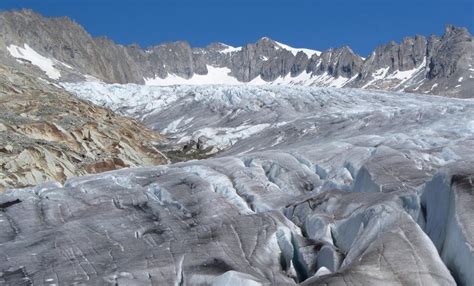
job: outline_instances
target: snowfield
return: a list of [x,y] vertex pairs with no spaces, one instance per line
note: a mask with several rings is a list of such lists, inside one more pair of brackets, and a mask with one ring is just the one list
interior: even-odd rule
[[[194,160],[149,168],[127,169],[68,180],[63,187],[53,183],[33,188],[29,191],[12,190],[0,195],[0,226],[4,230],[0,236],[0,264],[2,269],[13,269],[2,277],[28,273],[33,284],[52,283],[70,283],[136,285],[266,285],[270,284],[335,285],[473,285],[474,234],[474,101],[411,94],[297,86],[206,85],[200,86],[168,86],[110,85],[98,82],[63,84],[64,88],[83,98],[140,120],[148,126],[167,135],[170,144],[180,148],[190,142],[203,142],[212,148],[213,159]],[[45,269],[41,261],[54,261],[54,269]],[[16,236],[16,229],[21,229],[22,236]],[[382,69],[374,77],[387,73]]]
[[[55,63],[60,63],[60,62],[43,56],[38,53],[26,44],[24,44],[24,48],[13,45],[8,46],[7,49],[12,56],[18,60],[23,60],[27,61],[36,66],[45,72],[48,77],[52,79],[59,79],[61,75],[59,70],[54,67]],[[70,68],[68,65],[64,64],[63,65]]]

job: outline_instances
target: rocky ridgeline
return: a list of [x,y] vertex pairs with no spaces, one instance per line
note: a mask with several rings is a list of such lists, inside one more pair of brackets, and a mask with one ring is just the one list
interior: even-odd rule
[[29,75],[0,65],[0,190],[6,188],[31,186],[50,181],[62,182],[74,176],[101,172],[125,167],[154,165],[166,163],[167,159],[152,145],[164,140],[160,135],[144,127],[133,119],[116,115],[110,110],[79,99],[61,89]]
[[11,64],[19,64],[5,51],[9,45],[22,46],[26,43],[37,52],[67,64],[61,68],[62,81],[84,81],[84,75],[92,76],[109,83],[132,83],[143,84],[145,78],[165,78],[170,75],[175,75],[185,79],[198,75],[207,75],[210,67],[228,68],[231,76],[242,82],[249,82],[258,78],[269,83],[280,77],[294,77],[307,74],[312,77],[325,79],[312,82],[311,85],[327,86],[336,80],[340,82],[337,86],[391,90],[437,94],[461,97],[472,97],[474,70],[473,45],[472,36],[467,29],[448,26],[442,38],[434,35],[427,38],[423,36],[407,37],[399,44],[392,42],[378,47],[365,59],[355,53],[347,46],[326,51],[309,53],[302,49],[296,50],[265,37],[255,42],[236,49],[220,43],[215,43],[203,48],[193,48],[186,42],[167,43],[143,49],[136,45],[121,46],[104,37],[93,38],[79,25],[66,17],[58,18],[46,18],[29,10],[0,13],[0,52],[3,59]]

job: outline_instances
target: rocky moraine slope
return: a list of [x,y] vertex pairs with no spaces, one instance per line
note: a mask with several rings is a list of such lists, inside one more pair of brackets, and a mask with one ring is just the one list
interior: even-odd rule
[[133,119],[116,115],[113,111],[79,99],[62,89],[27,73],[22,72],[0,64],[0,190],[6,188],[31,186],[50,181],[62,182],[71,177],[127,167],[153,165],[166,163],[168,159],[153,145],[162,143],[165,139],[157,133],[146,128]]

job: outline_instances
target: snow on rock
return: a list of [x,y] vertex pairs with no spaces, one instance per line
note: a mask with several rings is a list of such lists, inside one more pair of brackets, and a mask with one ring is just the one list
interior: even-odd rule
[[357,75],[352,78],[347,78],[342,76],[336,77],[325,73],[318,75],[313,74],[309,72],[303,72],[297,75],[293,76],[289,74],[285,76],[281,76],[272,81],[265,81],[259,76],[255,78],[246,84],[251,85],[269,85],[298,86],[307,86],[330,87],[334,87],[339,88],[343,87],[347,84],[355,79]]
[[424,68],[425,68],[426,62],[426,56],[423,60],[423,61],[419,66],[414,68],[410,70],[403,71],[397,70],[395,71],[386,78],[390,79],[397,79],[403,82],[413,77],[413,75],[417,73]]
[[385,78],[387,74],[390,67],[387,67],[376,70],[371,76],[373,78],[363,86],[361,87],[364,88],[368,87],[372,84],[377,81]]
[[240,51],[243,48],[241,47],[234,47],[229,45],[223,44],[221,44],[225,46],[225,48],[224,49],[219,51],[221,53],[232,53]]
[[220,68],[207,65],[208,74],[204,75],[194,74],[190,79],[186,79],[174,74],[168,74],[166,78],[154,77],[156,78],[144,78],[145,85],[159,86],[178,85],[197,85],[220,84],[243,84],[234,77],[230,75],[231,69],[224,67]]
[[[426,56],[422,62],[416,67],[410,70],[400,71],[401,70],[396,70],[389,73],[390,67],[386,67],[378,69],[371,75],[371,79],[365,84],[360,88],[370,88],[378,85],[389,86],[395,90],[403,90],[408,82],[409,83],[419,84],[422,82],[413,82],[420,75],[425,72],[426,68]],[[421,85],[414,89],[417,90]]]
[[[187,79],[173,74],[168,74],[166,78],[154,77],[156,78],[144,78],[145,85],[152,86],[192,85],[219,85],[223,84],[228,85],[298,85],[309,86],[314,85],[322,87],[335,87],[339,88],[354,80],[356,76],[352,78],[347,78],[340,76],[336,78],[326,73],[320,75],[316,75],[307,72],[303,72],[295,76],[285,75],[287,76],[281,76],[272,81],[263,80],[260,75],[249,82],[243,82],[239,81],[230,74],[231,70],[224,67],[220,68],[207,65],[208,73],[205,75],[194,74],[191,78]],[[265,61],[269,59],[265,58],[261,59]]]
[[315,54],[320,57],[321,53],[320,51],[303,48],[294,48],[285,44],[279,42],[275,42],[278,46],[284,49],[289,51],[294,55],[296,56],[297,53],[301,51],[303,52],[310,58]]
[[[26,44],[25,43],[23,48],[15,45],[11,45],[7,47],[7,51],[8,50],[12,57],[28,61],[32,64],[38,67],[45,72],[48,77],[52,79],[59,79],[61,75],[59,70],[54,67],[56,63],[59,63],[59,62],[43,56],[38,53]],[[61,63],[67,67],[72,68],[71,67],[63,63]]]

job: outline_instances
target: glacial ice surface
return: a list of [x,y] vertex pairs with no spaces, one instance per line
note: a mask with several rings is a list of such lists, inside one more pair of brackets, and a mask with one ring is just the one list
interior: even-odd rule
[[[273,86],[182,86],[160,87],[83,83],[64,86],[81,97],[141,120],[150,127],[165,132],[175,146],[208,135],[220,151],[211,159],[190,161],[147,168],[126,169],[71,179],[62,186],[54,184],[22,190],[10,190],[0,195],[0,282],[11,283],[20,279],[38,284],[196,285],[266,285],[270,284],[339,285],[472,285],[474,217],[474,101],[421,95],[341,89]],[[242,134],[242,125],[255,131]]]

